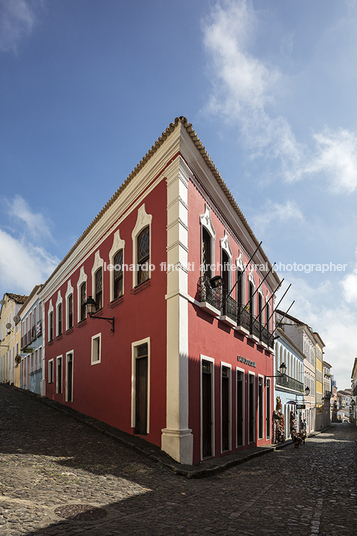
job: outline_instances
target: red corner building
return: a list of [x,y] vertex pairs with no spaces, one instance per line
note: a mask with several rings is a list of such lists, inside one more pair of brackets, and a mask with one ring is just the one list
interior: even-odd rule
[[[273,398],[273,358],[273,296],[279,280],[252,231],[191,125],[183,116],[170,125],[88,227],[46,282],[41,292],[45,325],[45,370],[42,394],[131,434],[137,434],[159,446],[177,461],[190,464],[238,450],[271,443]],[[95,313],[89,316],[86,303],[90,295],[95,303]]]

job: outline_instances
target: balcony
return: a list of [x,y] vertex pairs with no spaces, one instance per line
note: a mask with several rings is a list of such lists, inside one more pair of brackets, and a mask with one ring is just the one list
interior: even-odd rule
[[221,311],[222,297],[222,291],[221,287],[213,288],[211,286],[208,279],[200,278],[198,284],[198,297],[201,307],[208,312],[215,316],[219,316]]
[[230,295],[225,298],[221,287],[212,288],[208,279],[199,278],[197,296],[202,308],[214,316],[218,317],[224,322],[232,327],[248,336],[251,335],[257,343],[261,342],[264,347],[274,348],[274,338],[273,334],[269,332],[267,328],[263,326],[259,318],[254,317],[250,312],[248,306],[239,305]]
[[276,385],[280,385],[279,386],[288,388],[292,390],[297,391],[300,393],[304,393],[304,384],[301,382],[297,380],[286,375],[279,376],[279,371],[277,371],[276,374],[277,375],[276,380]]

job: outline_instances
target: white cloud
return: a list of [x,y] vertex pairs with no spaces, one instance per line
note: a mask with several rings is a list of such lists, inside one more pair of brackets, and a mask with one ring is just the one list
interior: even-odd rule
[[[279,308],[286,310],[295,298],[295,302],[289,313],[308,325],[320,335],[325,344],[324,353],[324,359],[333,366],[331,372],[335,377],[339,389],[349,388],[351,372],[356,353],[355,336],[357,321],[357,313],[341,300],[336,301],[333,286],[328,279],[315,286],[309,285],[305,279],[289,276],[289,282],[293,285]],[[286,286],[278,292],[281,296]]]
[[264,210],[259,212],[257,216],[253,217],[254,227],[260,229],[264,229],[270,225],[273,221],[286,222],[289,220],[297,220],[302,223],[304,220],[303,214],[296,203],[293,201],[287,201],[285,204],[275,203],[270,200],[265,204]]
[[0,229],[0,249],[1,253],[0,260],[0,279],[4,292],[29,293],[36,284],[43,283],[59,263],[59,259],[53,256],[42,247],[34,245],[23,239],[17,239],[6,232]]
[[297,170],[305,152],[305,147],[298,143],[287,121],[282,117],[271,118],[266,109],[275,102],[275,96],[279,93],[283,75],[277,68],[267,65],[250,54],[248,48],[257,24],[255,14],[250,4],[244,0],[238,0],[216,5],[210,19],[203,26],[204,44],[212,60],[212,67],[210,74],[213,85],[213,91],[207,108],[207,112],[221,115],[230,123],[235,122],[239,125],[242,141],[254,157],[277,158],[281,160],[283,172],[290,181],[298,176]]
[[317,146],[316,152],[311,161],[306,167],[304,173],[323,173],[328,179],[332,191],[336,193],[344,192],[351,193],[357,189],[357,137],[351,132],[345,129],[341,129],[334,131],[327,128],[322,132],[314,135]]
[[[203,26],[203,39],[205,47],[211,61],[209,74],[212,81],[212,93],[207,106],[207,112],[221,116],[229,123],[238,125],[241,136],[241,142],[253,158],[259,157],[280,161],[280,172],[285,181],[296,181],[308,176],[321,176],[328,181],[330,193],[351,193],[357,189],[357,138],[354,133],[344,129],[331,130],[327,128],[314,134],[309,148],[306,144],[298,142],[287,120],[277,114],[274,118],[270,112],[275,108],[286,78],[280,70],[254,57],[248,50],[257,30],[257,18],[251,3],[246,0],[223,1],[214,7],[210,17]],[[290,49],[292,46],[292,35],[286,39]]]
[[44,0],[0,0],[0,50],[7,52],[11,51],[16,52],[18,43],[22,38],[31,34],[37,22],[38,14],[38,9],[43,6]]
[[47,238],[52,238],[51,233],[49,228],[49,224],[41,213],[35,213],[31,211],[31,209],[25,200],[17,194],[12,201],[7,201],[9,215],[15,218],[23,221],[26,225],[26,229],[32,238],[36,240]]
[[343,290],[343,295],[345,300],[348,304],[357,305],[357,248],[356,250],[356,262],[352,273],[348,274],[342,279],[341,283]]

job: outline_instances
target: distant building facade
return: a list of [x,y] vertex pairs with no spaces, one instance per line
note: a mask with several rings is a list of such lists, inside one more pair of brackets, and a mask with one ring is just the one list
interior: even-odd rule
[[19,362],[20,350],[21,330],[20,317],[17,318],[18,312],[28,296],[11,293],[5,293],[1,301],[0,320],[0,383],[8,383],[20,387],[20,371]]
[[42,350],[43,346],[42,337],[42,307],[40,303],[39,295],[42,285],[38,285],[33,290],[19,312],[21,319],[21,387],[41,395],[41,391],[43,360],[43,354]]

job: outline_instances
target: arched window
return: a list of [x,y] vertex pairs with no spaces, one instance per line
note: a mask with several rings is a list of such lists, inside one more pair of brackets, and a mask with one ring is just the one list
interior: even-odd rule
[[101,309],[103,306],[103,273],[102,268],[99,268],[95,273],[95,299],[97,310],[97,311]]
[[113,298],[114,300],[118,298],[123,295],[123,249],[120,249],[114,257],[114,261],[113,284],[114,282],[113,289],[114,294]]
[[207,229],[204,226],[202,229],[202,268],[203,266],[202,274],[204,277],[209,279],[212,277],[211,264],[212,259],[211,254],[211,237]]
[[79,320],[80,322],[84,320],[86,317],[86,305],[85,307],[86,299],[86,282],[83,282],[80,287],[80,316]]
[[144,282],[148,280],[150,276],[149,268],[150,260],[150,230],[148,225],[140,233],[137,238],[137,254],[138,258],[137,267],[137,286]]

